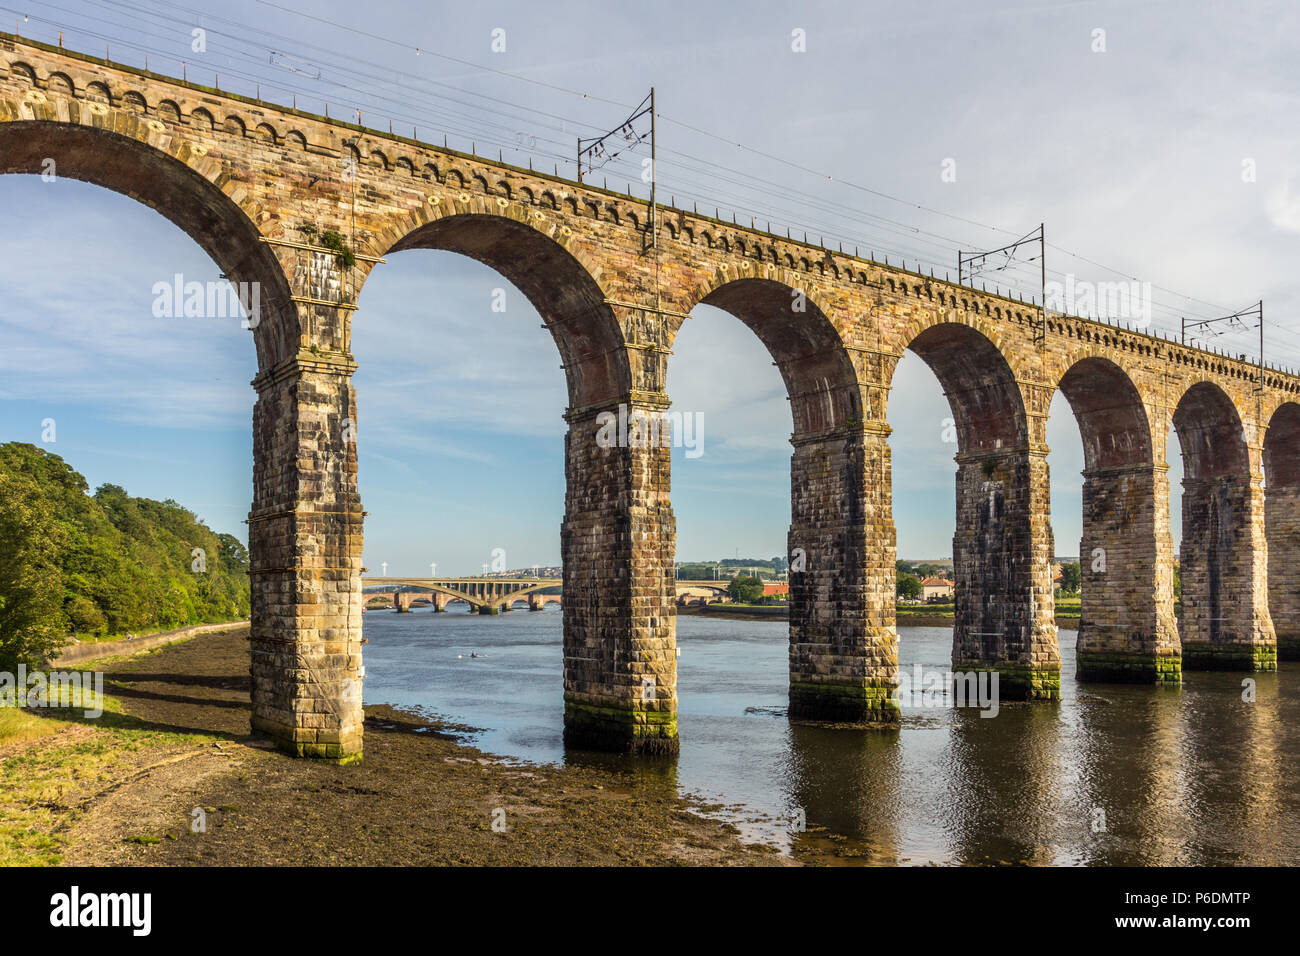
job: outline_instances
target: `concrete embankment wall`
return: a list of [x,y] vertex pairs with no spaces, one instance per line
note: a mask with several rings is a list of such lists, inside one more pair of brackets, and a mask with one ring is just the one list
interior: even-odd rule
[[76,644],[63,649],[50,663],[69,664],[95,658],[145,651],[170,643],[208,633],[235,629],[248,626],[248,621],[189,626],[143,637],[110,642]]

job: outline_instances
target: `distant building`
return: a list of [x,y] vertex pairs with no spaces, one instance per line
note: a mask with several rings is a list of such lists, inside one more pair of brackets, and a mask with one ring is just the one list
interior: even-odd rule
[[921,595],[923,599],[928,600],[932,598],[947,597],[952,597],[954,593],[954,583],[946,578],[932,577],[925,577],[921,582],[922,591]]
[[763,592],[764,596],[773,595],[788,595],[790,590],[789,584],[784,582],[764,582],[763,587]]

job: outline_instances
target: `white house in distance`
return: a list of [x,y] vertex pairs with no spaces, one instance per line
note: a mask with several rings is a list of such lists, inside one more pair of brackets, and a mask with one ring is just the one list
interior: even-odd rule
[[929,576],[921,580],[921,597],[925,600],[938,597],[952,597],[954,593],[954,587],[953,582],[945,578]]

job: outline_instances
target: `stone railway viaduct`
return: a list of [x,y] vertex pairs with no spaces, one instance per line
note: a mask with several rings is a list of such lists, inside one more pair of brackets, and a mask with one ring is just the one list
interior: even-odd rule
[[[998,670],[1003,695],[1048,700],[1059,696],[1060,660],[1053,617],[1046,418],[1055,391],[1066,395],[1084,436],[1083,603],[1077,669],[1081,680],[1179,681],[1182,668],[1270,669],[1300,646],[1300,380],[1286,374],[1089,320],[1053,316],[1040,339],[1036,307],[669,207],[660,211],[656,244],[648,237],[646,204],[607,191],[0,35],[0,172],[38,174],[52,157],[59,173],[127,194],[169,218],[204,248],[232,281],[260,282],[251,514],[253,727],[294,753],[348,761],[362,755],[362,506],[357,489],[355,365],[350,349],[356,296],[381,257],[409,249],[450,249],[492,266],[530,298],[556,340],[567,381],[566,496],[562,526],[565,734],[571,746],[671,752],[677,748],[674,589],[675,524],[669,496],[669,448],[601,446],[596,417],[621,405],[653,414],[668,407],[665,373],[678,328],[698,303],[721,307],[748,325],[769,350],[788,388],[793,423],[789,547],[807,562],[791,579],[790,719],[896,725],[897,648],[888,402],[892,374],[906,348],[921,356],[942,382],[958,431],[954,551],[957,603],[953,668]],[[1166,448],[1171,422],[1184,452],[1182,620],[1175,619]],[[343,237],[356,262],[320,244],[327,231]]]

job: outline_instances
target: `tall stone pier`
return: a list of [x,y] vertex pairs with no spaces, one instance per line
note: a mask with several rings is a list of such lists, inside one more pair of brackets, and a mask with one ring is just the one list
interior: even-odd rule
[[1080,543],[1082,603],[1077,642],[1077,676],[1081,681],[1178,684],[1181,680],[1181,652],[1174,604],[1172,546],[1169,524],[1167,466],[1143,463],[1085,469],[1083,491],[1083,536]]
[[1010,699],[1060,699],[1060,661],[1056,638],[1051,570],[1052,542],[1046,449],[1021,448],[1004,451],[982,451],[958,456],[957,499],[957,529],[953,543],[956,603],[953,648],[953,671],[997,672],[1000,696]]
[[[668,497],[669,448],[654,446],[602,443],[599,412],[616,413],[609,408],[574,410],[567,416],[566,461],[567,497],[561,536],[563,582],[565,743],[576,748],[664,754],[677,752],[674,556],[674,523]],[[624,402],[625,414],[656,415],[663,407],[656,402]]]

